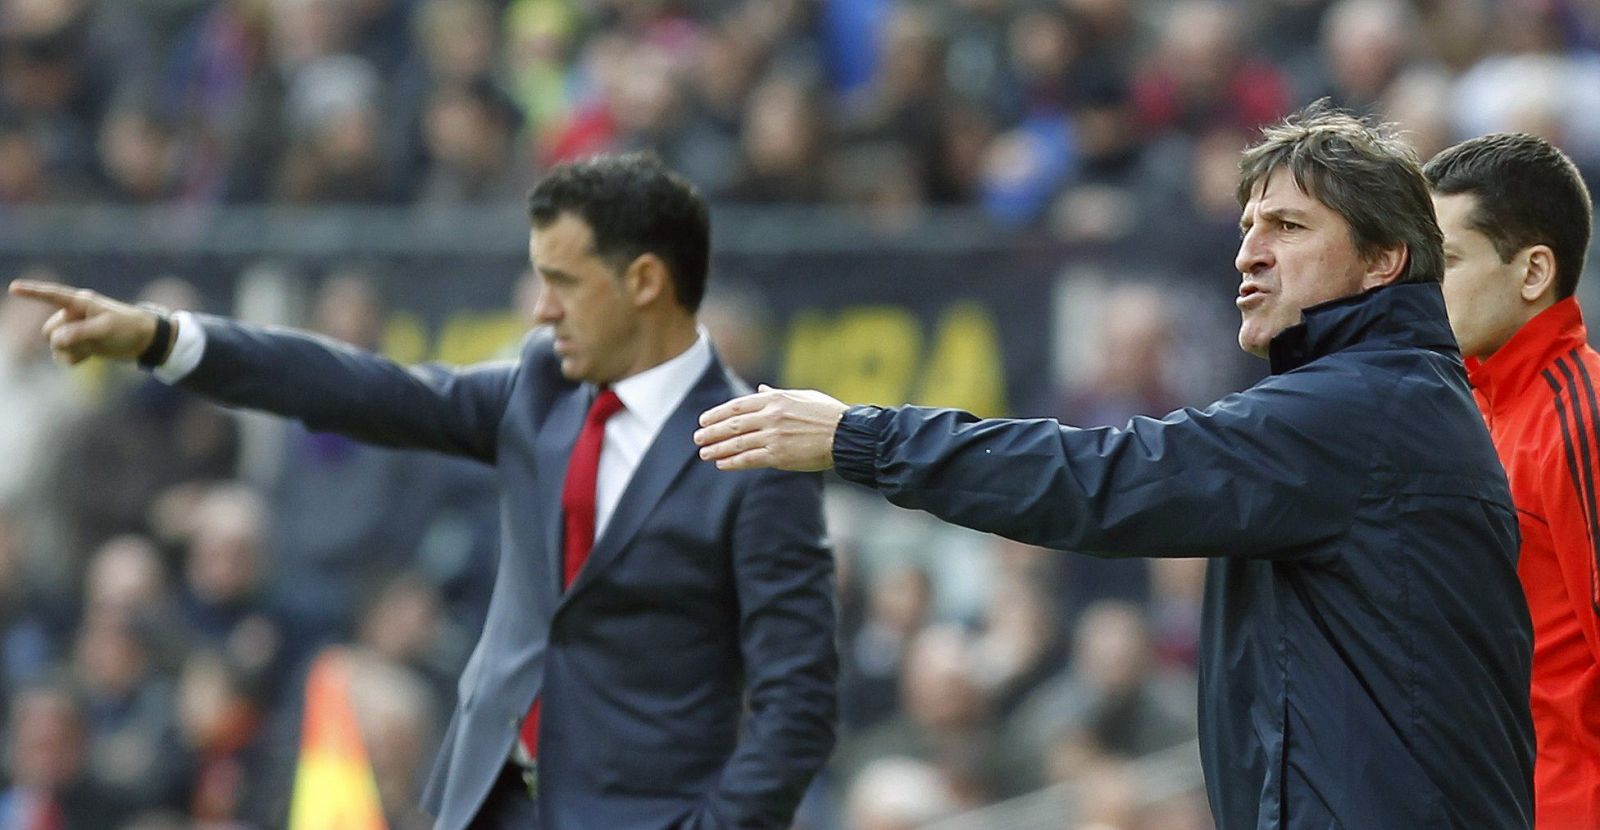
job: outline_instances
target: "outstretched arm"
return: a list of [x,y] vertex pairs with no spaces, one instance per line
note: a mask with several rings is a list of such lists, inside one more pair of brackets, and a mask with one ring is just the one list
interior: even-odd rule
[[[494,462],[498,426],[516,377],[517,364],[508,362],[458,369],[435,364],[404,368],[386,358],[322,338],[291,330],[249,326],[217,318],[190,316],[186,320],[204,333],[204,346],[197,366],[180,380],[182,387],[227,405],[261,410],[300,420],[313,430],[335,432],[380,445],[433,450]],[[10,289],[14,295],[50,303],[58,308],[43,329],[57,358],[71,365],[94,356],[123,361],[135,359],[154,342],[159,314],[88,291],[47,283],[16,281]]]
[[1347,411],[1368,392],[1356,377],[1300,375],[1279,377],[1202,410],[1179,410],[1162,419],[1136,418],[1123,428],[1076,429],[1050,420],[979,419],[962,411],[919,408],[849,407],[815,392],[765,391],[708,410],[696,435],[703,457],[725,468],[835,469],[842,477],[874,489],[899,506],[924,510],[948,522],[1041,546],[1113,555],[1295,557],[1346,531],[1365,481],[1362,447],[1371,444],[1366,419],[1329,417],[1328,402],[1338,400]]

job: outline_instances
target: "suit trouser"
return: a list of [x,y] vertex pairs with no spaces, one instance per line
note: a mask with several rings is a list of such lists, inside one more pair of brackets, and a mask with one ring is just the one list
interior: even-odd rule
[[503,769],[470,825],[468,830],[539,830],[540,826],[535,801],[530,797],[528,788],[522,777],[520,769],[508,763]]

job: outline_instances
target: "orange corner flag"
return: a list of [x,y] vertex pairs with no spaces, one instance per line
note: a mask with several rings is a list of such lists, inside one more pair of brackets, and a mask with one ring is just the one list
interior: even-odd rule
[[304,718],[289,821],[289,830],[387,830],[372,768],[359,732],[350,701],[349,670],[344,650],[330,648],[315,659],[306,685]]

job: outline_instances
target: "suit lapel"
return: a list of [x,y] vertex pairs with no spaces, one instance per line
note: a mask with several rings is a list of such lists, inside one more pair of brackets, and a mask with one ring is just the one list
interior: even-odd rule
[[698,449],[692,438],[702,412],[726,400],[730,393],[725,374],[714,354],[710,366],[661,428],[627,485],[605,529],[594,545],[588,559],[562,600],[563,605],[588,585],[623,552],[672,483],[691,461],[698,462]]
[[534,572],[547,575],[536,586],[542,608],[554,609],[561,597],[563,574],[562,536],[564,524],[561,504],[563,487],[572,450],[595,392],[592,384],[583,384],[574,388],[553,405],[549,416],[538,435],[537,473],[533,503],[540,511],[543,545],[535,554],[543,560],[537,563]]

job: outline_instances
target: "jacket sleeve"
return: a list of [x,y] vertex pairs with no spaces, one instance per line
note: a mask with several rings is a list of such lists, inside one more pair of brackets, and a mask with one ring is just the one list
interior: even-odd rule
[[261,410],[300,420],[311,430],[341,433],[374,445],[431,450],[494,462],[498,427],[520,364],[513,362],[495,363],[460,369],[434,364],[406,368],[380,356],[320,337],[286,329],[253,326],[208,316],[196,316],[206,330],[206,348],[198,366],[178,385],[227,405]]
[[[1600,535],[1600,522],[1595,493],[1600,484],[1600,452],[1586,453],[1552,442],[1550,454],[1540,466],[1540,494],[1542,513],[1549,525],[1554,554],[1572,609],[1594,661],[1600,664]],[[1600,449],[1600,433],[1592,433],[1597,441],[1594,449]],[[1581,418],[1577,427],[1588,426]]]
[[724,767],[719,782],[700,809],[683,825],[692,828],[787,828],[807,787],[829,758],[835,742],[837,662],[832,558],[825,536],[821,508],[821,479],[818,475],[762,471],[753,475],[733,528],[733,555],[747,696],[747,713],[738,745]]
[[1136,418],[1123,428],[1077,429],[1049,420],[981,420],[959,410],[855,407],[843,417],[833,443],[836,469],[844,478],[876,489],[897,505],[924,510],[952,523],[1041,546],[1111,556],[1223,556],[1300,559],[1346,531],[1366,480],[1374,428],[1359,377],[1309,370],[1273,377],[1245,392],[1226,397],[1205,410],[1181,409],[1161,419]]

